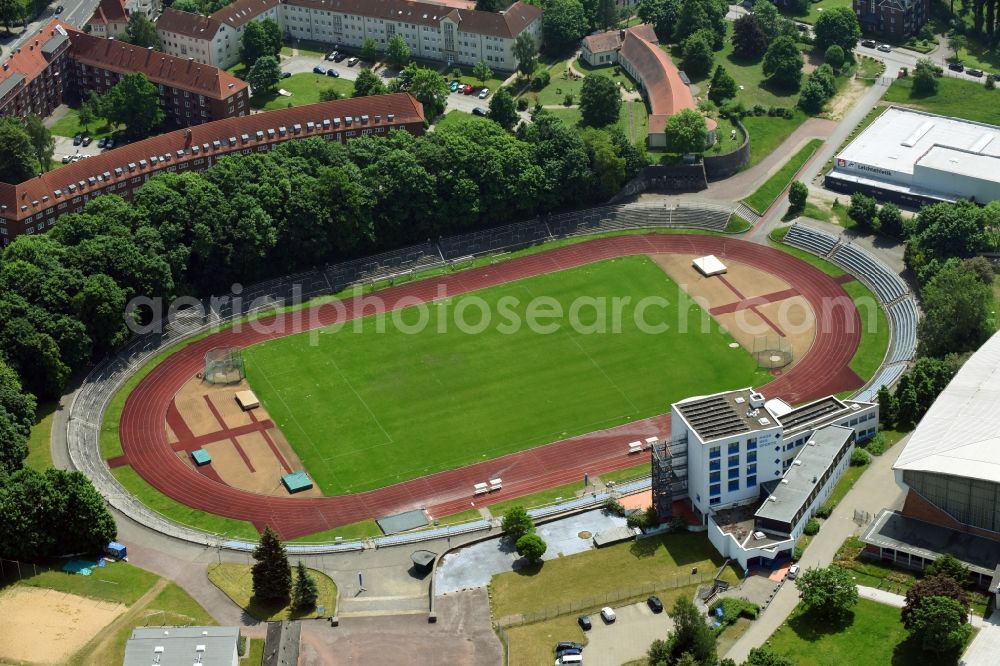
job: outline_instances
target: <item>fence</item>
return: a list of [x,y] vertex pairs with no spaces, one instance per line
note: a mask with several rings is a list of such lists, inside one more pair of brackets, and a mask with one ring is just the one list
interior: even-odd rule
[[[100,452],[100,429],[107,405],[131,376],[157,355],[175,348],[185,342],[237,320],[288,305],[290,298],[302,302],[409,270],[416,272],[445,265],[452,259],[495,254],[542,243],[555,237],[583,236],[601,232],[669,226],[698,226],[703,216],[717,221],[724,227],[729,213],[721,206],[681,200],[666,221],[650,215],[618,215],[636,207],[608,206],[555,215],[441,240],[438,244],[426,243],[249,285],[239,292],[203,300],[205,316],[172,319],[160,330],[135,336],[120,352],[93,368],[72,400],[66,427],[67,446],[72,466],[88,476],[108,503],[137,522],[175,538],[214,548],[250,550],[257,545],[206,532],[176,523],[137,501],[111,474]],[[359,548],[358,543],[307,545],[298,552],[319,554]],[[436,538],[431,532],[425,538]]]
[[54,570],[55,567],[43,564],[29,563],[0,558],[0,581],[5,583],[17,581],[26,578],[33,577],[46,571]]
[[711,573],[703,573],[675,577],[668,581],[652,581],[642,585],[625,588],[551,607],[531,613],[511,615],[499,618],[494,622],[498,628],[503,629],[544,621],[555,617],[608,606],[626,600],[640,599],[648,596],[659,590],[672,589],[699,584],[714,583],[715,575]]

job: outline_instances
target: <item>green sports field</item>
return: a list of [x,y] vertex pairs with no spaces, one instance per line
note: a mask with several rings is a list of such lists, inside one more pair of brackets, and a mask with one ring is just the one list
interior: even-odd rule
[[[647,257],[627,257],[532,278],[454,298],[424,309],[410,308],[394,316],[372,316],[341,329],[290,336],[252,347],[244,351],[248,380],[323,492],[328,495],[360,492],[665,412],[671,402],[692,395],[766,383],[768,377],[742,348],[730,349],[731,338],[695,304],[683,304],[692,332],[678,332],[680,289]],[[556,319],[558,330],[546,334],[505,326],[514,316],[525,322],[529,299],[547,296],[567,313],[577,298],[607,299],[607,333],[588,332],[569,325],[570,318]],[[666,332],[646,333],[636,321],[637,303],[649,296],[662,296],[670,304],[645,308],[646,324],[668,324]],[[462,332],[455,324],[456,310],[466,307],[464,320],[470,324],[481,322],[481,303],[492,313],[492,323],[479,333]],[[610,332],[614,320],[611,303],[615,297],[631,299],[620,308],[621,332]],[[587,306],[578,311],[579,324],[594,326],[599,320],[594,308]],[[426,324],[421,333],[408,332],[424,316]]]

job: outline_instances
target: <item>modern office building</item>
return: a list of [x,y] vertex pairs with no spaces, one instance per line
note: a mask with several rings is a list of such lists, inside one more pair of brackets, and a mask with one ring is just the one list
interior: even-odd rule
[[409,92],[386,95],[340,100],[225,119],[198,125],[122,146],[42,174],[19,184],[0,183],[0,245],[5,245],[18,235],[45,232],[61,214],[81,211],[90,199],[112,193],[129,199],[148,179],[165,172],[202,171],[228,155],[270,151],[275,145],[294,139],[318,137],[324,140],[343,142],[359,136],[380,136],[395,130],[403,130],[419,136],[424,132],[423,106]]
[[[662,478],[674,492],[681,487],[695,516],[707,527],[710,539],[723,555],[737,560],[745,567],[788,557],[806,522],[827,498],[849,462],[855,443],[871,438],[877,432],[878,406],[872,403],[843,401],[831,396],[794,408],[777,398],[769,399],[751,388],[686,399],[671,406],[670,456],[653,460],[653,495],[657,497]],[[657,464],[677,469],[672,484],[666,475],[657,474]]]
[[889,107],[836,157],[833,169],[824,177],[827,188],[847,193],[858,191],[886,200],[917,206],[929,203],[967,199],[982,203],[1000,199],[1000,127],[908,109]]
[[867,555],[920,569],[946,552],[965,562],[979,582],[985,586],[993,577],[1000,562],[1000,410],[1000,334],[996,334],[970,357],[917,425],[893,467],[897,482],[907,491],[901,511],[881,510],[863,535]]
[[484,61],[495,71],[514,71],[518,65],[512,47],[519,34],[527,32],[541,45],[541,9],[518,0],[502,12],[487,12],[413,0],[238,0],[207,17],[167,9],[156,23],[164,51],[180,57],[192,57],[201,62],[226,69],[239,62],[242,27],[251,21],[270,18],[277,22],[287,37],[359,50],[366,39],[372,39],[381,51],[395,34],[403,37],[416,58],[468,65]]

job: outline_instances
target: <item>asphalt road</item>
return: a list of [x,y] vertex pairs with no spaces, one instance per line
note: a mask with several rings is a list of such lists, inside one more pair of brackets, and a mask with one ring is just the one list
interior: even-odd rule
[[[0,45],[6,53],[19,47],[31,37],[53,17],[57,16],[67,23],[77,27],[82,27],[92,15],[98,4],[98,0],[58,0],[52,4],[36,19],[29,24],[23,33],[11,39],[4,32],[0,32]],[[64,5],[64,11],[58,15],[54,14],[55,8],[60,4]]]

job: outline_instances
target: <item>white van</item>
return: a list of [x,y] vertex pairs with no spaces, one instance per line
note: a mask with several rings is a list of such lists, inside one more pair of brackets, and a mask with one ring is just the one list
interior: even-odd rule
[[583,662],[581,654],[568,654],[564,655],[555,661],[555,666],[563,666],[569,664],[581,665]]

